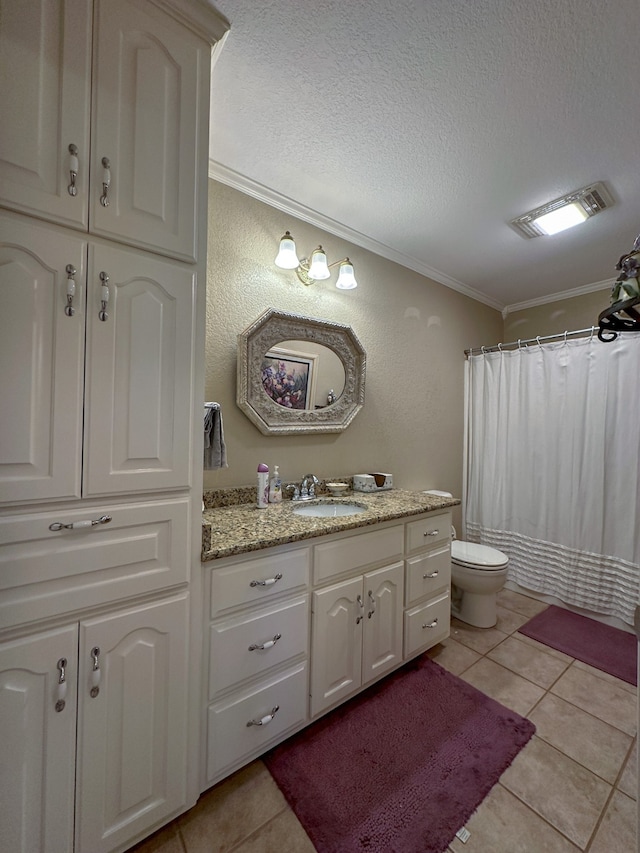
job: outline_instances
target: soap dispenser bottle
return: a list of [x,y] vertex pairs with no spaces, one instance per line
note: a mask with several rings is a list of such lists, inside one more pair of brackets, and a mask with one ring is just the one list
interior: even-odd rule
[[269,469],[267,465],[263,463],[259,463],[257,470],[257,508],[265,508],[268,506],[269,494]]
[[270,481],[269,490],[269,502],[274,504],[282,502],[282,485],[279,473],[279,465],[274,465],[274,473]]

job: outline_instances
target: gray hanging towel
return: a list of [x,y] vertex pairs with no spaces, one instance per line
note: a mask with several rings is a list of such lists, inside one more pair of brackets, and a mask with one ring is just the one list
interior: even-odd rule
[[204,470],[210,470],[228,467],[224,437],[221,407],[218,402],[205,402],[204,407]]

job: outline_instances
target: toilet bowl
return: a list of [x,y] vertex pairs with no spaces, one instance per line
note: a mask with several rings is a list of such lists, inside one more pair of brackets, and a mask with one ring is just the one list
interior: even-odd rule
[[[503,587],[507,576],[509,557],[502,552],[494,548],[453,538],[451,545],[452,613],[459,620],[475,627],[486,628],[495,626],[497,619],[496,596]],[[451,497],[450,493],[435,491],[428,491],[425,493],[445,497]]]
[[452,612],[459,620],[476,627],[487,628],[495,626],[497,618],[496,596],[505,584],[508,568],[508,558],[503,552],[487,546],[454,539],[451,544]]

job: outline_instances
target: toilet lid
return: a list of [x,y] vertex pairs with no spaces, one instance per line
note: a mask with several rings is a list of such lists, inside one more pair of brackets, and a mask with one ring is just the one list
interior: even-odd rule
[[453,540],[451,544],[451,550],[452,560],[457,564],[476,567],[481,569],[488,570],[503,568],[508,562],[508,557],[502,552],[493,548],[475,543],[457,540]]

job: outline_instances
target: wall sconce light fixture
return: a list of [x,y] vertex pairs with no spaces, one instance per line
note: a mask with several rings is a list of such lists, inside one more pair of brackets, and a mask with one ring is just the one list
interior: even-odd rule
[[310,258],[298,259],[295,243],[289,231],[286,231],[280,241],[279,250],[275,262],[276,266],[285,269],[295,270],[300,281],[307,286],[315,281],[329,278],[331,267],[339,266],[339,273],[336,285],[337,289],[349,290],[357,287],[353,266],[348,257],[332,263],[328,263],[326,254],[321,244],[312,252]]

